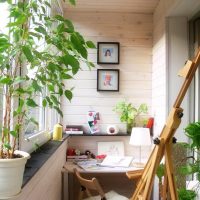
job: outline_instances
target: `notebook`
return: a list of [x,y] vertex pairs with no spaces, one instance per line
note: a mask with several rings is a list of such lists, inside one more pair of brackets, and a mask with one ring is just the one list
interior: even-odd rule
[[133,157],[129,156],[106,156],[106,157],[103,161],[103,162],[98,165],[102,166],[115,167],[129,167],[131,163],[131,162],[133,159]]

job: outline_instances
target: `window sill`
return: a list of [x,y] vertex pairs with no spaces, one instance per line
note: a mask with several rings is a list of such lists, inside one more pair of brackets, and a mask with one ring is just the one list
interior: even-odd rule
[[27,162],[25,168],[24,176],[23,179],[23,183],[22,187],[24,187],[31,179],[36,173],[44,164],[53,154],[59,147],[69,136],[65,134],[62,141],[56,141],[50,140],[39,148],[36,152],[31,153],[31,157]]

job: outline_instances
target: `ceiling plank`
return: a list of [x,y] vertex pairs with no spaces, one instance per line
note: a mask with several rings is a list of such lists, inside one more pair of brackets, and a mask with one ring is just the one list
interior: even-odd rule
[[160,0],[76,0],[76,5],[75,7],[71,5],[67,2],[64,3],[64,7],[66,11],[81,12],[92,12],[90,11],[97,12],[125,12],[144,13],[149,13],[149,14],[153,13],[159,1]]

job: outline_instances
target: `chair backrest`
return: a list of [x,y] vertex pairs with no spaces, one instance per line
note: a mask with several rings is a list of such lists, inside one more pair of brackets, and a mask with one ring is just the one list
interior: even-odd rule
[[89,179],[91,180],[83,178],[80,174],[76,168],[75,167],[74,172],[81,186],[81,188],[79,196],[79,200],[82,200],[84,192],[85,194],[86,192],[87,196],[91,197],[92,195],[90,191],[95,191],[101,196],[101,200],[106,200],[105,195],[105,194],[97,179],[95,178]]

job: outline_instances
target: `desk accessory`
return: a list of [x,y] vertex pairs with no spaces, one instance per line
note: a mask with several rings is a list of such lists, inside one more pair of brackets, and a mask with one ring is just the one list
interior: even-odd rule
[[119,131],[118,127],[115,125],[108,125],[107,129],[106,130],[107,133],[112,135],[113,134],[117,134]]
[[98,121],[100,120],[99,113],[100,112],[92,111],[88,111],[87,116],[87,120],[90,131],[92,134],[100,132]]
[[99,155],[103,154],[109,156],[107,155],[114,156],[124,156],[124,143],[121,141],[110,141],[108,142],[97,142],[97,154]]
[[58,123],[59,124],[55,124],[53,134],[53,140],[56,140],[61,141],[62,139],[62,135],[63,129],[62,125]]
[[151,146],[151,141],[150,132],[149,128],[137,127],[135,127],[133,128],[132,129],[131,135],[129,143],[130,144],[134,146],[139,146],[139,159],[138,161],[133,163],[134,166],[137,167],[144,167],[146,163],[142,162],[141,150],[142,146]]

